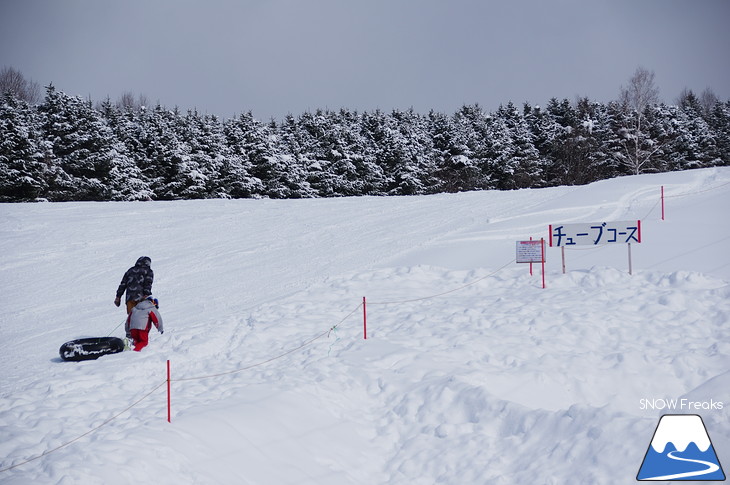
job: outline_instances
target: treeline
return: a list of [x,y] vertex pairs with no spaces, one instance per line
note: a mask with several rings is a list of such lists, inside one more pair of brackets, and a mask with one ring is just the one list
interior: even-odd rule
[[477,105],[465,105],[452,115],[432,111],[423,115],[410,110],[360,112],[320,110],[265,123],[247,113],[231,119],[129,103],[120,106],[108,100],[95,106],[88,100],[68,95],[49,85],[42,102],[33,105],[8,90],[0,101],[0,201],[58,201],[161,200],[211,198],[292,198],[370,195],[405,195],[492,189],[502,190],[580,184],[621,175],[727,165],[730,160],[730,101],[703,103],[690,91],[685,91],[676,106],[660,103],[632,106],[628,100],[604,103],[552,99],[545,107],[507,103],[489,114]]

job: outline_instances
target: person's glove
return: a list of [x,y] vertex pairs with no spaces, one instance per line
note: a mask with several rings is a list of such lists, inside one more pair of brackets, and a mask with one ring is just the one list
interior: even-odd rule
[[118,298],[115,298],[114,303],[117,307],[119,307],[121,303],[121,301],[120,297],[116,297]]

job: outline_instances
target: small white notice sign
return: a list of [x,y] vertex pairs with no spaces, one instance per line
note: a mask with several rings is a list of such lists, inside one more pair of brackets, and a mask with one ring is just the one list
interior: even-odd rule
[[516,246],[516,263],[540,263],[544,262],[543,257],[544,257],[543,242],[542,240],[532,240],[528,241],[517,241]]

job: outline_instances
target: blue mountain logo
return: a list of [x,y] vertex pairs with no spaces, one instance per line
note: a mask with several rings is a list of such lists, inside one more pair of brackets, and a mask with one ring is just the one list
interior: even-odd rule
[[687,480],[700,481],[724,481],[726,477],[720,464],[701,417],[697,415],[664,415],[660,419],[637,476],[637,481],[668,481],[672,480],[681,481]]

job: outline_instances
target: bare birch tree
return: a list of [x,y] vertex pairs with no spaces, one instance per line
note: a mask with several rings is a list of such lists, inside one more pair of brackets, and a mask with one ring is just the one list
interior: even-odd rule
[[719,101],[719,99],[712,89],[708,87],[700,94],[699,101],[701,106],[703,110],[703,116],[707,119],[709,118],[714,107]]
[[654,156],[661,148],[657,142],[649,137],[645,124],[645,113],[647,108],[659,103],[659,91],[654,82],[655,73],[639,66],[629,81],[628,86],[620,88],[620,100],[629,125],[622,130],[622,142],[623,150],[618,156],[619,162],[628,168],[635,174],[639,174],[649,168]]
[[19,99],[21,99],[31,104],[36,104],[40,101],[40,86],[34,81],[25,79],[22,73],[11,67],[3,67],[0,71],[0,95],[6,92],[10,92]]
[[116,105],[119,109],[126,110],[132,110],[136,111],[149,104],[147,96],[140,94],[136,98],[134,93],[130,91],[125,91],[119,98],[116,103]]

